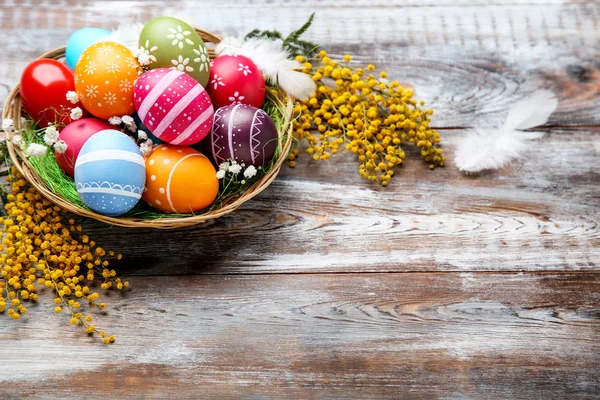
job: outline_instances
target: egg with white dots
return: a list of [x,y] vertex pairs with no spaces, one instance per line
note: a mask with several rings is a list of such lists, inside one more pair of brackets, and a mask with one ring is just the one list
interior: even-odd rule
[[214,110],[212,102],[204,88],[192,78],[184,73],[177,70],[158,68],[146,72],[139,77],[135,84],[134,91],[134,104],[140,119],[148,130],[161,141],[175,145],[186,146],[198,143],[208,135],[212,127],[214,116]]
[[146,171],[147,177],[146,188],[143,198],[146,202],[158,210],[167,213],[177,213],[186,214],[200,211],[212,204],[218,193],[219,185],[215,168],[207,157],[190,147],[173,146],[165,144],[156,147],[146,161]]
[[93,211],[106,216],[120,216],[132,210],[143,195],[146,177],[145,161],[139,148],[129,136],[117,130],[107,129],[97,133],[87,140],[81,149],[75,165],[75,174],[74,178],[78,194],[85,205]]

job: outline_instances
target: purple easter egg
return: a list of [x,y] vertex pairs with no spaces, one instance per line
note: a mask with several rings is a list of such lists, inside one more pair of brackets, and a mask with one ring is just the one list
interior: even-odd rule
[[243,104],[233,104],[218,109],[215,114],[212,131],[203,142],[203,147],[216,165],[231,159],[246,165],[263,166],[270,162],[273,157],[278,144],[278,132],[273,122],[267,113],[261,109]]
[[157,68],[144,73],[136,81],[134,91],[134,101],[138,116],[146,127],[159,139],[170,144],[185,146],[198,143],[208,135],[212,127],[214,111],[212,103],[205,89],[191,77],[175,69]]

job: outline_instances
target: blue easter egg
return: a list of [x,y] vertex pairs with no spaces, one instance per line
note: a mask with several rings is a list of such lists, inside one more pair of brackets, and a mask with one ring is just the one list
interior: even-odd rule
[[101,39],[111,34],[111,32],[107,30],[99,28],[87,27],[89,28],[83,28],[72,34],[68,41],[66,48],[66,63],[70,68],[75,69],[76,64],[84,50]]
[[129,136],[117,130],[107,129],[96,133],[85,142],[76,161],[74,175],[77,191],[84,204],[97,213],[109,216],[117,216],[127,213],[136,205],[143,194],[146,174],[145,167],[145,161],[139,148]]

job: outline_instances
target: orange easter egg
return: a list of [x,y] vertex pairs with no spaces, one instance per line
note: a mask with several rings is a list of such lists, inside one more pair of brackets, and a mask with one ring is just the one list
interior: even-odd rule
[[113,116],[120,116],[129,115],[135,112],[133,97],[134,83],[143,70],[129,49],[120,44],[112,42],[99,42],[87,48],[81,55],[75,69],[75,89],[82,104],[91,114],[102,119],[108,119]]
[[219,184],[214,167],[207,157],[192,148],[169,145],[164,144],[155,148],[152,153],[146,160],[146,189],[143,195],[144,200],[158,210],[168,213],[180,213],[185,214],[199,211],[209,206],[217,196]]

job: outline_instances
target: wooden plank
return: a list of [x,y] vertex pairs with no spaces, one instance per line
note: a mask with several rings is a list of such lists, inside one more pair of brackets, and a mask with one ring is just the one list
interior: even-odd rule
[[560,101],[558,111],[550,120],[551,125],[583,126],[598,125],[600,116],[600,66],[597,61],[600,48],[600,6],[597,2],[529,1],[525,3],[510,1],[465,1],[457,4],[439,0],[423,2],[366,2],[308,1],[301,4],[284,1],[257,1],[240,3],[231,1],[204,1],[202,8],[192,1],[149,2],[129,1],[113,6],[103,6],[94,1],[59,0],[43,2],[32,1],[6,2],[0,14],[0,47],[4,49],[4,60],[0,68],[0,99],[4,98],[28,62],[47,50],[64,45],[73,30],[86,26],[116,27],[115,8],[119,10],[119,20],[147,21],[155,16],[167,14],[184,16],[197,26],[226,35],[241,35],[254,28],[288,30],[302,24],[314,10],[318,10],[314,24],[306,38],[321,43],[338,57],[350,51],[360,63],[375,63],[388,71],[391,76],[415,87],[418,96],[424,99],[437,111],[433,123],[436,127],[470,126],[476,121],[496,117],[515,101],[541,85],[556,91]]
[[63,398],[222,398],[477,398],[543,399],[592,398],[599,394],[600,346],[596,336],[600,327],[600,274],[408,274],[221,276],[177,277],[131,277],[132,287],[124,296],[111,295],[108,316],[98,318],[97,325],[103,324],[118,337],[115,344],[106,348],[68,324],[67,317],[53,315],[50,306],[30,307],[29,316],[22,321],[0,324],[0,341],[3,363],[0,397]]
[[[600,158],[599,130],[552,130],[532,148],[525,159],[506,169],[475,176],[461,175],[450,159],[447,168],[430,171],[414,152],[408,154],[406,162],[386,189],[359,178],[355,159],[344,155],[320,164],[304,158],[295,169],[284,168],[279,178],[267,190],[235,212],[205,226],[168,232],[119,228],[89,221],[85,223],[85,231],[107,248],[123,252],[127,257],[118,267],[126,274],[220,274],[394,271],[490,271],[597,270],[600,257],[600,212],[599,191],[600,177],[595,168]],[[444,131],[443,138],[448,154],[453,154],[453,148],[464,131]]]

